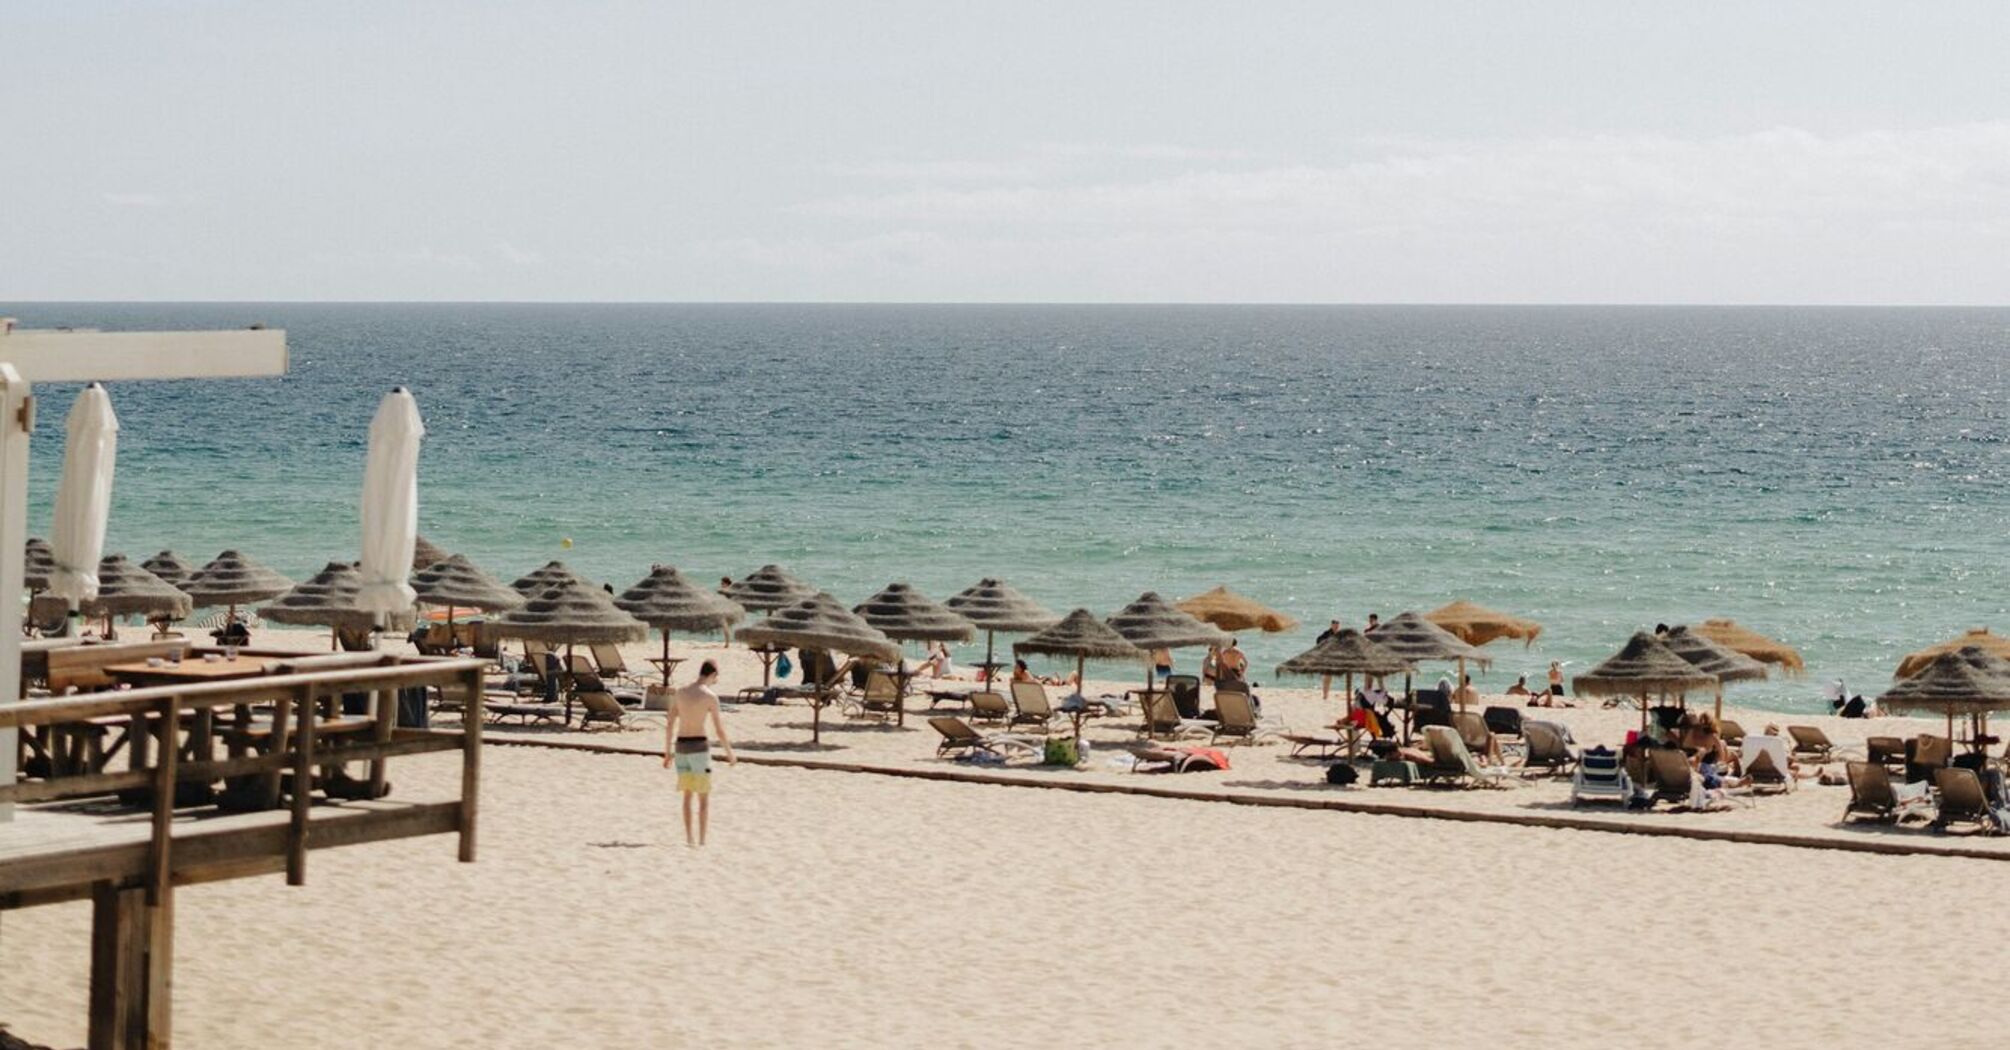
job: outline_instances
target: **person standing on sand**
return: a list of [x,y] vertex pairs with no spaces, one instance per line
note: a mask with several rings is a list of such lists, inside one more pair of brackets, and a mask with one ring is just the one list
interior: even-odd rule
[[[700,666],[698,679],[672,693],[666,725],[664,768],[675,768],[678,789],[682,794],[682,815],[688,846],[703,846],[708,830],[711,781],[711,759],[706,723],[708,719],[730,763],[738,764],[722,721],[718,697],[711,687],[718,680],[718,669],[713,661],[707,660]],[[692,815],[694,794],[698,800],[698,819],[694,838]]]

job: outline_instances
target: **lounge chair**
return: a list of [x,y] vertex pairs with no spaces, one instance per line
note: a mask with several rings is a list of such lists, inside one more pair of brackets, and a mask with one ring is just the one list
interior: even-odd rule
[[1506,706],[1488,706],[1482,713],[1484,727],[1497,736],[1512,738],[1520,738],[1524,736],[1524,720],[1520,709]]
[[1934,772],[1934,783],[1940,797],[1933,827],[1942,831],[1958,823],[1974,825],[1984,833],[2000,833],[2003,829],[1990,805],[1980,778],[1972,769],[1958,767],[1943,767]]
[[602,679],[597,671],[585,670],[571,674],[571,688],[574,693],[591,692],[605,692],[625,706],[640,706],[644,699],[644,693],[631,689],[615,688]]
[[1498,745],[1491,730],[1481,714],[1469,711],[1456,711],[1450,715],[1450,724],[1458,733],[1467,750],[1476,754],[1485,754],[1496,750]]
[[1434,759],[1428,765],[1419,765],[1419,773],[1426,784],[1445,781],[1482,786],[1502,786],[1509,782],[1510,774],[1504,769],[1490,769],[1480,766],[1455,730],[1449,726],[1433,725],[1425,728],[1426,742]]
[[1777,737],[1761,735],[1747,738],[1741,745],[1739,764],[1744,774],[1750,780],[1753,793],[1776,793],[1793,791],[1797,783],[1784,741]]
[[1003,723],[1010,720],[1013,712],[1010,702],[1004,695],[993,691],[984,690],[968,693],[971,721],[981,723]]
[[1166,677],[1163,691],[1170,696],[1177,717],[1185,719],[1199,719],[1201,714],[1201,681],[1198,676],[1177,674]]
[[1874,736],[1866,738],[1866,747],[1869,761],[1895,771],[1902,771],[1906,768],[1907,758],[1906,743],[1903,738],[1887,736]]
[[1819,727],[1796,725],[1786,727],[1793,741],[1792,755],[1796,757],[1808,757],[1818,762],[1826,762],[1835,757],[1836,746]]
[[1703,802],[1700,780],[1685,751],[1675,748],[1652,748],[1647,751],[1649,784],[1655,802],[1668,801],[1681,805],[1699,808]]
[[1211,742],[1221,742],[1224,737],[1243,742],[1253,742],[1267,736],[1274,737],[1282,734],[1284,727],[1279,723],[1259,721],[1250,693],[1238,690],[1218,688],[1215,694],[1218,721],[1211,734]]
[[1550,722],[1530,721],[1521,724],[1526,747],[1522,768],[1526,771],[1532,770],[1545,775],[1561,775],[1569,772],[1578,760],[1572,754],[1565,739]]
[[602,644],[590,644],[589,649],[598,674],[603,678],[615,681],[636,689],[644,689],[647,683],[634,671],[627,666],[618,645]]
[[875,670],[868,670],[865,675],[863,687],[857,694],[844,700],[842,710],[848,717],[863,718],[881,718],[899,713],[902,700],[897,682],[888,674]]
[[929,724],[942,736],[935,753],[939,758],[978,753],[993,755],[1002,760],[1018,754],[1030,757],[1043,754],[1044,748],[1040,742],[1024,736],[1006,733],[982,733],[962,719],[949,716],[936,716],[928,719]]
[[1908,783],[1929,782],[1934,779],[1936,771],[1951,764],[1953,757],[1953,741],[1946,736],[1934,734],[1921,734],[1913,739],[1905,766],[1905,778]]
[[623,706],[613,693],[603,690],[575,690],[573,697],[581,706],[580,728],[589,729],[597,725],[607,725],[617,728],[626,728],[630,718],[630,710]]
[[1842,816],[1842,822],[1848,822],[1853,816],[1864,815],[1883,822],[1898,823],[1910,816],[1921,815],[1918,808],[1926,802],[1924,790],[1900,792],[1891,781],[1890,772],[1880,765],[1868,762],[1850,761],[1846,767],[1852,796]]
[[1724,719],[1719,722],[1719,736],[1728,745],[1734,747],[1741,745],[1747,735],[1746,730],[1738,723],[1732,720]]
[[1631,781],[1624,768],[1619,754],[1601,747],[1584,750],[1580,755],[1572,786],[1572,802],[1603,801],[1627,802],[1633,793]]
[[1042,683],[1035,681],[1014,681],[1010,685],[1015,710],[1008,725],[1034,727],[1038,732],[1045,733],[1057,715]]
[[1149,736],[1173,739],[1190,736],[1213,736],[1216,723],[1206,720],[1184,718],[1178,713],[1172,697],[1164,692],[1148,696],[1145,708],[1143,731]]

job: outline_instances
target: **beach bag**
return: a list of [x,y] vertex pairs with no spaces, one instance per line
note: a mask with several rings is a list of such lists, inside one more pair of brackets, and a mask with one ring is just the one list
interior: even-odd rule
[[1043,761],[1047,765],[1074,766],[1078,763],[1080,756],[1074,740],[1069,738],[1051,737],[1045,741]]
[[1326,780],[1328,784],[1344,786],[1354,785],[1358,780],[1359,776],[1358,770],[1353,765],[1346,763],[1337,763],[1327,767],[1326,774]]
[[778,676],[785,678],[794,672],[794,666],[787,653],[782,653],[778,658],[776,664],[776,671]]

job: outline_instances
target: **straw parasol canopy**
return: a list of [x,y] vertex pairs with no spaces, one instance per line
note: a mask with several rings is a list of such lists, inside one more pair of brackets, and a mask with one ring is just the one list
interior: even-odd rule
[[1466,600],[1458,600],[1425,614],[1423,618],[1472,646],[1483,646],[1504,637],[1523,641],[1527,647],[1542,633],[1543,627],[1535,621],[1487,608]]
[[1786,674],[1795,675],[1805,671],[1805,663],[1800,653],[1791,647],[1744,627],[1729,619],[1706,619],[1701,625],[1694,626],[1692,630],[1719,645],[1764,663],[1780,666]]
[[[332,561],[313,577],[297,585],[284,595],[262,607],[260,613],[265,620],[277,623],[365,631],[377,628],[380,614],[363,609],[357,600],[364,580],[355,563]],[[392,620],[410,620],[408,612]],[[385,626],[402,627],[403,623],[394,622]]]
[[29,537],[24,544],[24,586],[30,590],[43,590],[48,587],[50,575],[54,569],[52,548],[46,540],[38,537]]
[[434,561],[414,574],[410,581],[419,603],[450,608],[496,612],[521,607],[527,596],[514,588],[505,586],[473,564],[465,555],[454,554]]
[[1661,642],[1678,656],[1698,669],[1715,676],[1723,683],[1766,679],[1769,673],[1765,664],[1719,644],[1685,626],[1676,626],[1660,638]]
[[423,535],[415,536],[412,570],[416,572],[449,558],[448,552],[426,539]]
[[507,611],[492,623],[498,636],[567,645],[633,642],[646,638],[648,626],[616,606],[611,596],[599,588],[575,577],[550,586],[529,599],[520,607]]
[[988,577],[945,601],[943,605],[985,631],[1010,633],[1039,631],[1058,623],[1060,617],[1001,580]]
[[1939,652],[1911,675],[1903,678],[1877,700],[1885,710],[1913,713],[1977,714],[1990,711],[2010,710],[2010,663],[1980,647],[1970,646]]
[[1299,624],[1295,618],[1222,586],[1218,586],[1201,594],[1182,599],[1175,603],[1176,608],[1199,620],[1231,632],[1258,630],[1268,633],[1280,633],[1294,629]]
[[1231,639],[1227,632],[1194,618],[1154,592],[1147,592],[1108,619],[1108,626],[1135,647],[1146,650],[1209,645],[1226,645]]
[[573,572],[561,561],[553,560],[512,582],[509,586],[528,599],[554,586],[567,583],[588,584],[584,579]]
[[[96,598],[80,603],[79,610],[82,615],[97,618],[138,615],[151,619],[177,619],[187,616],[192,610],[193,603],[189,596],[141,566],[133,564],[122,553],[104,556],[98,565],[99,589]],[[66,600],[45,595],[35,598],[36,616],[61,615],[67,608]]]
[[837,652],[889,661],[899,660],[899,648],[892,640],[826,593],[817,592],[777,611],[761,621],[738,632],[741,639],[751,642]]
[[653,566],[650,574],[625,591],[614,600],[617,606],[648,625],[661,631],[687,631],[694,632],[723,630],[745,618],[745,610],[736,603],[713,591],[694,584],[673,567],[660,564]]
[[726,597],[748,610],[760,612],[771,612],[800,603],[820,592],[792,576],[778,565],[767,564],[751,574],[733,582],[725,590]]
[[995,666],[995,634],[1039,631],[1058,623],[1060,617],[1001,580],[987,577],[943,602],[945,607],[961,615],[986,632],[986,655],[984,665],[987,675]]
[[1974,647],[1993,657],[2010,660],[2010,637],[1993,634],[1988,628],[1972,629],[1953,639],[1908,655],[1899,663],[1896,678],[1908,678],[1923,670],[1940,655],[1970,647]]
[[172,586],[178,587],[192,576],[195,570],[172,550],[162,550],[141,563],[141,567]]
[[1711,687],[1718,683],[1715,676],[1689,663],[1654,636],[1645,632],[1636,632],[1622,649],[1586,673],[1573,677],[1573,689],[1580,694],[1592,696],[1643,696],[1650,693],[1671,693]]
[[1490,658],[1479,649],[1412,611],[1406,611],[1376,627],[1365,637],[1413,663],[1461,662],[1470,661],[1484,668],[1490,664]]
[[272,599],[284,594],[294,586],[292,581],[234,549],[224,551],[185,581],[180,589],[188,593],[198,606],[234,606]]
[[896,581],[852,609],[868,623],[895,641],[969,641],[974,635],[974,625],[966,618],[927,597],[907,583]]
[[1357,674],[1377,677],[1403,673],[1415,669],[1412,662],[1356,630],[1346,629],[1279,665],[1276,673],[1283,675],[1326,677]]
[[1015,654],[1071,656],[1081,659],[1143,659],[1147,653],[1124,638],[1121,634],[1086,610],[1078,608],[1054,624],[1013,645]]

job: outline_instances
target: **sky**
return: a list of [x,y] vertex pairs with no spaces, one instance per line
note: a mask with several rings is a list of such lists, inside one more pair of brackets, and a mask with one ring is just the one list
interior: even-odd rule
[[1039,3],[566,3],[0,2],[0,303],[55,299],[699,301],[1380,302],[2010,304],[2010,6],[1993,2]]

